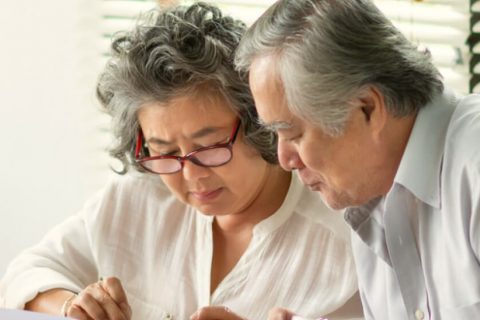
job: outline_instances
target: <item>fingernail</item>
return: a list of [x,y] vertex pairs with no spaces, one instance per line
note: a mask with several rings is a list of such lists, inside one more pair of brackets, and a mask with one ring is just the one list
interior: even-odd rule
[[190,320],[194,320],[197,319],[198,314],[197,316],[198,312],[196,312],[190,316]]

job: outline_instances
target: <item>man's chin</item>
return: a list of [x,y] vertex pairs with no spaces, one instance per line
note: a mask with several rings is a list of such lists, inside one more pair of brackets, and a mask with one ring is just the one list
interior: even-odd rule
[[320,192],[318,192],[322,200],[327,207],[333,210],[342,210],[348,207],[349,205],[348,203],[340,201],[341,200],[336,197],[332,197],[332,196],[319,191]]

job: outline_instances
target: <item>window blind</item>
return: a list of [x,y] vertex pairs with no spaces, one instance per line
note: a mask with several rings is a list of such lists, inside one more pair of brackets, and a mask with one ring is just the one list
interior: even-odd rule
[[[108,60],[112,39],[115,33],[131,30],[136,24],[139,15],[148,11],[154,8],[158,5],[159,1],[149,0],[99,0],[97,8],[97,13],[100,17],[100,24],[98,27],[97,40],[97,48],[98,58],[94,67],[99,75]],[[100,162],[116,169],[120,169],[121,165],[114,159],[110,157],[107,152],[108,147],[112,142],[113,138],[110,133],[110,117],[103,113],[98,112],[90,119],[97,129],[91,153],[95,155],[95,159],[99,159]],[[100,110],[99,102],[94,98],[92,99]]]
[[476,0],[470,0],[470,8],[471,12],[470,25],[470,36],[468,41],[471,55],[470,66],[471,79],[470,80],[470,88],[472,92],[479,93],[480,91],[480,1]]
[[[470,92],[469,83],[470,78],[469,69],[470,54],[466,40],[469,36],[469,24],[470,16],[468,0],[373,0],[379,9],[403,32],[408,39],[422,48],[426,48],[431,52],[434,64],[438,67],[445,80],[446,85],[462,93]],[[226,12],[251,24],[269,6],[276,0],[218,0],[213,2],[217,4]],[[476,49],[479,54],[478,61],[480,62],[480,43]],[[480,0],[477,4],[480,21]],[[477,67],[480,81],[480,63]],[[476,26],[480,35],[480,22]],[[182,1],[189,4],[195,1]]]
[[112,37],[115,33],[129,30],[133,28],[139,14],[146,12],[157,6],[157,2],[152,0],[103,0],[101,3],[100,12],[102,19],[102,23],[100,27],[101,46],[103,55],[104,55],[105,59],[110,47]]
[[[480,81],[480,62],[480,49],[480,35],[474,45],[471,40],[469,48],[467,41],[472,31],[480,34],[480,1],[472,0],[472,17],[477,12],[479,17],[475,26],[470,26],[470,4],[468,0],[373,0],[376,4],[411,41],[423,48],[427,48],[431,53],[434,62],[442,74],[447,85],[462,93],[475,91],[476,84]],[[157,5],[190,4],[197,0],[103,0],[101,9],[103,18],[102,31],[102,46],[107,52],[112,34],[118,31],[131,29],[139,13],[147,11]],[[254,22],[275,0],[216,0],[211,2],[216,4],[225,12],[250,24]],[[480,91],[479,85],[476,91]]]
[[471,91],[469,84],[470,77],[469,70],[470,55],[467,40],[469,36],[469,20],[470,16],[468,0],[375,0],[377,5],[405,35],[409,40],[421,47],[425,47],[431,52],[434,64],[438,67],[445,80],[446,85],[463,94]]

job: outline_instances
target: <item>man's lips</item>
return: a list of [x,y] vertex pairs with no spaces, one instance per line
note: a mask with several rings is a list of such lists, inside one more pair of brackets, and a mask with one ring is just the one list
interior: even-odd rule
[[325,185],[323,181],[318,178],[308,174],[305,172],[299,171],[299,175],[300,179],[305,186],[314,191],[320,191],[321,188]]
[[321,191],[323,184],[324,183],[318,182],[314,183],[308,184],[305,186],[307,186],[311,189],[309,190],[316,191]]

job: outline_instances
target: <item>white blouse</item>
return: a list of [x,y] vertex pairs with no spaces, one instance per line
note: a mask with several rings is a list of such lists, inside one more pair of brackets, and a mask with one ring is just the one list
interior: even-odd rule
[[0,304],[7,308],[21,308],[39,293],[54,288],[63,288],[78,292],[101,277],[116,276],[121,280],[133,311],[133,319],[141,320],[178,319],[185,320],[201,306],[222,305],[248,319],[266,319],[272,306],[281,306],[309,317],[323,316],[343,306],[357,291],[356,278],[350,246],[349,232],[342,215],[325,207],[318,196],[304,187],[294,173],[286,199],[278,211],[255,226],[251,243],[232,271],[223,280],[210,295],[210,281],[213,246],[212,239],[212,217],[206,216],[177,200],[163,184],[158,176],[131,174],[114,178],[102,192],[88,202],[82,211],[50,231],[40,243],[19,255],[10,265],[0,285]]

